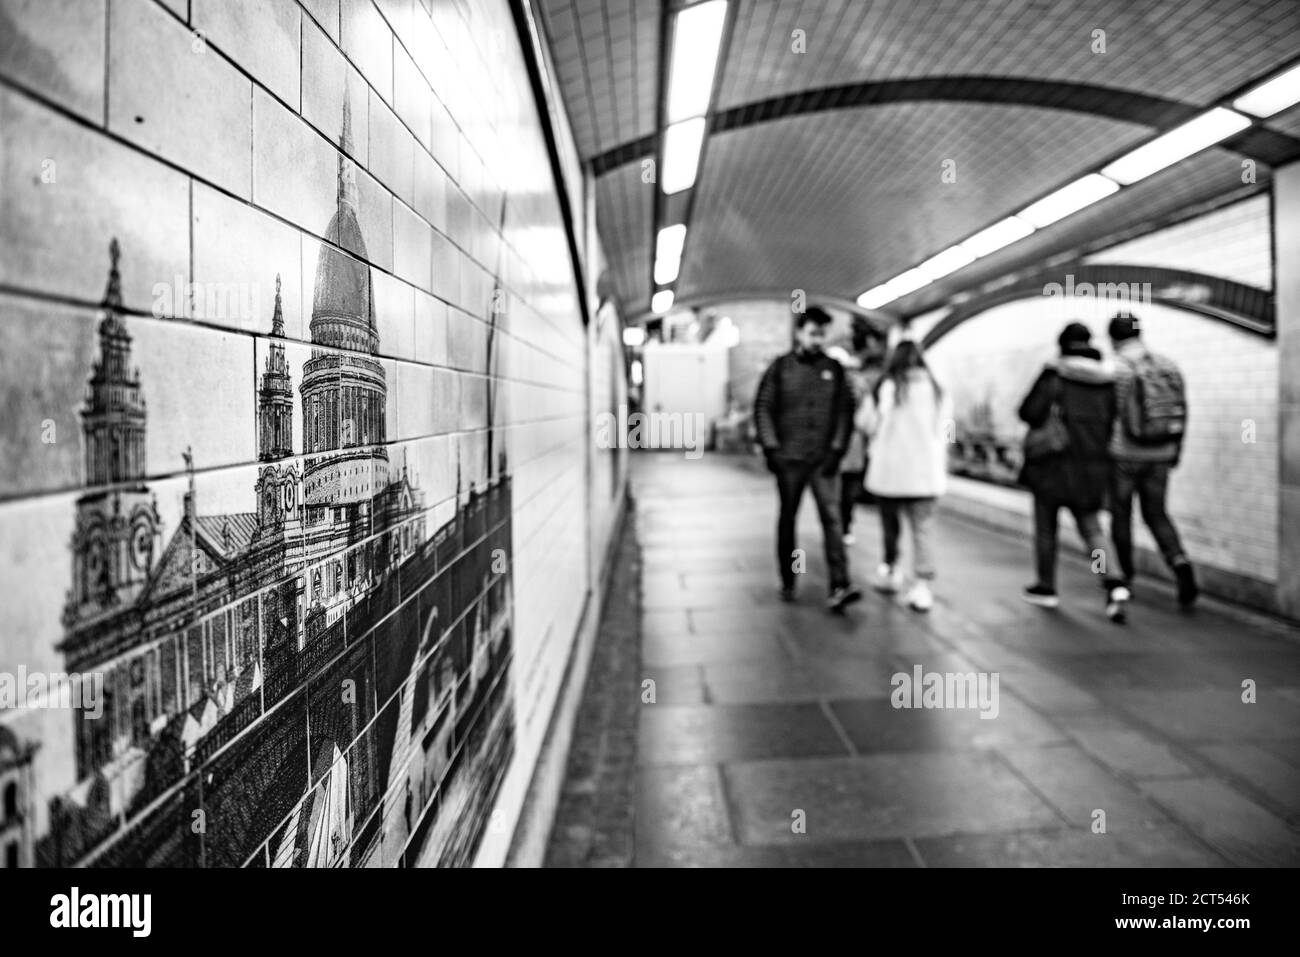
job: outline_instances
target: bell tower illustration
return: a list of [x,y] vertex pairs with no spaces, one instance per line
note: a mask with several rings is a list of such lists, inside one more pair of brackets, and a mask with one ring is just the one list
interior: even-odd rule
[[98,330],[99,350],[81,413],[86,483],[90,490],[78,499],[75,528],[71,546],[73,561],[72,585],[64,615],[68,627],[79,625],[114,607],[133,603],[148,580],[160,550],[161,529],[155,498],[146,485],[146,409],[138,370],[130,367],[132,340],[124,320],[119,268],[120,248],[115,238],[110,244],[110,271]]
[[258,526],[263,530],[282,528],[285,523],[294,519],[301,501],[299,474],[292,464],[283,467],[274,463],[293,455],[292,434],[294,391],[284,345],[285,331],[281,293],[281,278],[277,273],[275,300],[269,349],[257,395],[258,412],[259,458],[261,463],[255,488],[258,504]]

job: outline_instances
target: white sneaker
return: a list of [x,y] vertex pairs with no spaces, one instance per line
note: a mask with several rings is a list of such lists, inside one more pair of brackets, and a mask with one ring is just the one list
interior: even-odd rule
[[923,581],[917,581],[907,594],[906,601],[911,608],[918,612],[927,612],[932,608],[934,599],[931,591],[927,583]]
[[1106,611],[1109,619],[1116,624],[1124,624],[1126,620],[1125,604],[1131,600],[1131,593],[1127,587],[1117,586],[1109,591]]
[[902,589],[904,581],[904,574],[901,568],[882,563],[877,570],[877,576],[873,586],[878,591],[889,594],[895,593]]

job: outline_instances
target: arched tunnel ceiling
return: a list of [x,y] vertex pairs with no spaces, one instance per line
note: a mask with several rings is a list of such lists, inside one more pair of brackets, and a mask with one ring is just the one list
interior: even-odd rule
[[[1171,116],[1205,107],[1291,62],[1300,50],[1300,2],[1271,0],[729,0],[734,20],[723,53],[711,124],[698,177],[677,296],[680,301],[765,290],[785,295],[794,287],[847,300],[1158,132],[1150,123],[1165,103]],[[649,310],[656,185],[642,181],[640,161],[655,154],[664,9],[659,0],[536,0],[580,153],[600,171],[596,185],[598,227],[616,287],[629,317]],[[1190,205],[1241,191],[1241,154],[1214,147],[892,305],[910,313],[1001,273],[1107,236],[1162,221]],[[956,102],[942,90],[952,78],[984,87],[975,96],[996,102]],[[836,108],[825,88],[853,86],[870,104]],[[1300,138],[1300,109],[1265,122],[1271,130]],[[934,96],[900,103],[878,100],[882,91],[922,97],[923,80],[933,81]],[[957,160],[957,183],[941,182],[941,160]],[[1099,87],[1086,104],[1064,84]],[[805,30],[807,53],[790,50],[794,30]],[[1106,53],[1093,53],[1094,29],[1106,30]],[[1265,165],[1256,188],[1269,180]]]

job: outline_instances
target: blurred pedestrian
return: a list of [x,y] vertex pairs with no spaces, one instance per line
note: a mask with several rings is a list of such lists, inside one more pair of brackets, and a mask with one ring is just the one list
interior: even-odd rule
[[1109,449],[1114,462],[1111,490],[1112,532],[1125,581],[1130,584],[1136,573],[1133,557],[1132,528],[1132,499],[1136,492],[1145,522],[1176,579],[1178,604],[1189,609],[1200,594],[1192,565],[1185,552],[1177,530],[1166,509],[1170,473],[1180,463],[1188,413],[1183,376],[1172,360],[1149,351],[1141,340],[1140,319],[1124,312],[1110,320],[1108,331],[1116,356],[1116,409]]
[[1112,567],[1115,561],[1102,530],[1100,515],[1111,474],[1108,446],[1116,406],[1114,371],[1091,344],[1090,331],[1080,322],[1070,322],[1058,336],[1059,356],[1046,364],[1019,409],[1019,417],[1031,427],[1024,444],[1025,457],[1019,481],[1032,491],[1034,504],[1034,546],[1037,581],[1025,589],[1022,597],[1034,604],[1055,609],[1059,604],[1056,586],[1059,509],[1068,508],[1091,553],[1095,571],[1100,571],[1107,598],[1106,615],[1119,624],[1125,620],[1125,604],[1131,596]]
[[796,317],[795,349],[772,362],[761,379],[754,405],[755,427],[769,470],[776,475],[780,506],[777,536],[778,564],[782,583],[781,596],[786,602],[795,599],[795,521],[805,487],[811,487],[823,532],[825,554],[830,578],[827,605],[835,613],[861,597],[861,591],[850,583],[839,515],[840,469],[853,425],[853,397],[843,366],[824,352],[826,329],[832,318],[823,310],[814,306]]
[[906,595],[907,604],[916,611],[928,611],[934,603],[930,583],[936,575],[930,538],[937,498],[945,492],[947,483],[947,448],[952,419],[950,401],[927,365],[918,342],[906,338],[897,344],[885,364],[882,376],[857,412],[856,423],[869,437],[870,458],[865,479],[866,488],[876,497],[882,523],[884,558],[874,587],[889,594],[900,590],[907,580],[898,557],[902,523],[905,519],[911,530],[914,583]]
[[[882,371],[883,337],[875,333],[863,317],[854,317],[850,351],[834,347],[827,351],[845,367],[852,390],[856,409],[872,390]],[[855,507],[858,502],[872,498],[863,487],[869,452],[867,435],[855,425],[840,469],[841,494],[840,499],[840,513],[844,544],[853,545],[856,540],[852,532]]]

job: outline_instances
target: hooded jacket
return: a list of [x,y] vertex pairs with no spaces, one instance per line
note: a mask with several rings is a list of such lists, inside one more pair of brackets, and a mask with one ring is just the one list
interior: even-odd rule
[[952,420],[950,399],[946,393],[939,394],[925,369],[912,369],[908,373],[905,401],[899,402],[893,380],[881,381],[875,394],[868,393],[856,414],[855,425],[869,436],[870,455],[864,485],[873,495],[892,498],[935,498],[946,492],[949,426]]
[[1020,408],[1018,416],[1032,428],[1040,427],[1048,419],[1053,401],[1057,403],[1071,441],[1063,453],[1024,462],[1019,480],[1041,498],[1085,511],[1095,511],[1101,507],[1109,479],[1111,466],[1108,449],[1116,408],[1114,368],[1102,361],[1098,351],[1089,347],[1075,350],[1046,364]]

